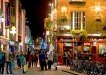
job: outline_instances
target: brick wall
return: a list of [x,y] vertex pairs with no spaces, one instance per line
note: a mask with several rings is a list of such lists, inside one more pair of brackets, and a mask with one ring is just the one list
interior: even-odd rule
[[[58,17],[62,16],[61,15],[61,8],[62,6],[66,6],[67,8],[67,13],[65,14],[69,20],[70,18],[70,12],[75,11],[85,11],[86,17],[86,29],[88,33],[94,33],[99,32],[103,35],[106,35],[106,29],[104,32],[103,29],[103,25],[106,25],[106,0],[95,0],[97,1],[93,0],[86,0],[86,2],[84,3],[70,3],[69,0],[58,0],[58,4],[57,8],[58,12]],[[99,2],[100,4],[103,8],[104,9],[100,12],[101,16],[101,20],[102,19],[100,23],[98,20],[98,23],[95,19],[97,16],[95,10],[94,12],[94,8],[92,8],[93,5],[94,7],[96,3],[98,3]]]

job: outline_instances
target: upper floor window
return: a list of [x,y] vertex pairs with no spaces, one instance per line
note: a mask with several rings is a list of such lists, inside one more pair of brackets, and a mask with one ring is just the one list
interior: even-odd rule
[[71,29],[85,29],[85,12],[71,12]]

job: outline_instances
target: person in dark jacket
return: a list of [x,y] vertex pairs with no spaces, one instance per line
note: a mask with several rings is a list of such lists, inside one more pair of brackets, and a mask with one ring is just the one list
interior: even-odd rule
[[3,74],[4,73],[4,69],[5,59],[5,53],[0,50],[0,74]]
[[41,70],[44,70],[44,66],[46,71],[47,69],[46,58],[47,58],[45,52],[43,51],[41,51],[40,55],[39,53],[39,58],[40,62]]
[[17,60],[17,64],[20,69],[21,67],[20,58],[20,54],[18,53],[17,57],[16,55]]
[[13,73],[12,70],[12,64],[13,58],[11,53],[7,53],[6,58],[6,70],[7,74],[12,74]]

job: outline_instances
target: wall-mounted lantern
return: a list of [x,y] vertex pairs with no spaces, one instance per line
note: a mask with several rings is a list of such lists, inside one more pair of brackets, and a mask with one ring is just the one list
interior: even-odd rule
[[67,10],[67,7],[66,6],[62,6],[61,8],[61,12],[62,14],[66,14]]
[[96,16],[95,20],[99,22],[103,21],[102,20],[102,16],[101,12],[104,8],[103,5],[102,7],[100,3],[96,3],[95,5],[91,7],[91,10],[95,11],[96,15]]

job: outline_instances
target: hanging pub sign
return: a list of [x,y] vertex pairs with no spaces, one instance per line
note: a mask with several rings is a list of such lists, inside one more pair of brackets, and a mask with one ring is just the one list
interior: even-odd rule
[[7,2],[5,4],[5,28],[9,28],[10,22],[10,4],[11,3]]

